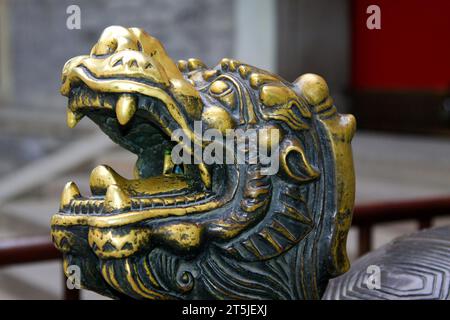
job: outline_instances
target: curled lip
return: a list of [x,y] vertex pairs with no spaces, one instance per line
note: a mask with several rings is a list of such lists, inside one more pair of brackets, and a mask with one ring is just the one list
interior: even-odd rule
[[[179,128],[183,130],[187,138],[195,145],[202,147],[202,138],[197,136],[192,129],[191,125],[186,116],[181,110],[173,97],[163,89],[159,88],[157,84],[150,84],[134,78],[128,78],[124,79],[116,78],[98,78],[86,67],[81,64],[65,72],[64,79],[61,89],[62,95],[70,96],[70,89],[75,85],[81,82],[94,92],[111,93],[119,93],[139,94],[159,100],[163,103],[169,114]],[[207,168],[203,163],[199,163],[199,169],[203,174],[200,176],[204,177],[208,176]],[[173,133],[159,123],[158,125],[169,135]],[[208,188],[210,185],[210,181],[203,181]],[[104,107],[111,109],[111,106]]]

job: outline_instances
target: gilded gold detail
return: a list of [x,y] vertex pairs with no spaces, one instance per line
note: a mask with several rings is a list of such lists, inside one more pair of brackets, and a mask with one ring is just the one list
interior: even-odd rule
[[[318,75],[306,74],[290,83],[275,75],[234,59],[224,58],[213,69],[197,58],[173,62],[160,42],[140,29],[115,26],[105,29],[89,54],[73,58],[63,67],[61,93],[68,97],[67,124],[72,128],[84,117],[91,119],[115,142],[137,156],[133,179],[125,178],[105,164],[92,170],[89,182],[92,196],[83,196],[74,182],[69,182],[63,190],[59,212],[52,217],[52,237],[56,247],[63,252],[66,273],[69,263],[83,262],[85,286],[112,296],[128,295],[135,298],[160,299],[183,298],[221,299],[238,298],[284,299],[319,298],[329,278],[345,272],[349,266],[345,245],[347,233],[350,227],[355,191],[353,166],[350,142],[356,129],[353,116],[338,114],[325,80]],[[210,143],[201,137],[207,129],[215,129],[224,135],[239,130],[255,129],[258,135],[258,151],[267,150],[279,160],[279,170],[271,174],[264,174],[269,164],[262,162],[261,154],[251,156],[248,145],[238,146],[239,137],[232,141],[247,157],[243,163],[220,163],[206,164],[200,156]],[[170,153],[177,143],[184,144],[186,155],[195,162],[176,164]],[[202,132],[195,132],[196,120],[201,122]],[[185,134],[181,137],[172,135],[179,130]]]

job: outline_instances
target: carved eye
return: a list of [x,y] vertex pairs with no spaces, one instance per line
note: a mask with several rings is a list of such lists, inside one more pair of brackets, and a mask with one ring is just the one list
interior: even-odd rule
[[210,92],[212,96],[213,96],[221,102],[227,107],[231,109],[234,109],[236,105],[236,96],[234,88],[229,82],[221,80],[215,80],[211,85],[209,89]]
[[210,87],[210,92],[214,95],[220,96],[227,93],[227,91],[229,91],[231,90],[230,86],[227,82],[220,80],[216,80],[218,81],[213,82]]

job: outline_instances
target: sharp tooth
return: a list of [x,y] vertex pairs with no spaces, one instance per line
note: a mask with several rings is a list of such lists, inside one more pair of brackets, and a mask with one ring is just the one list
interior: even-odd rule
[[67,124],[69,128],[74,128],[77,124],[83,117],[84,116],[82,113],[70,110],[71,109],[67,109]]
[[100,195],[104,194],[109,186],[114,184],[122,186],[126,184],[126,180],[117,173],[111,168],[105,165],[100,165],[93,169],[90,176],[89,183],[92,194],[96,195]]
[[152,198],[152,204],[155,206],[163,206],[164,204],[163,200],[158,198],[154,198],[153,200]]
[[120,96],[116,105],[116,115],[118,120],[121,125],[124,125],[128,123],[133,116],[136,110],[136,100],[133,96],[126,94],[124,94]]
[[81,107],[85,106],[83,104],[83,95],[78,95],[76,101],[76,107]]
[[74,182],[70,181],[65,186],[62,193],[60,201],[60,210],[61,210],[70,205],[70,203],[73,199],[81,197],[81,194],[78,187],[77,186]]
[[68,107],[70,110],[75,109],[76,109],[76,99],[74,98],[70,98],[69,100]]
[[100,99],[98,95],[96,95],[94,99],[92,99],[91,103],[91,107],[101,107],[101,104]]
[[170,150],[166,150],[164,154],[163,175],[164,174],[170,174],[173,172],[174,164],[172,161],[171,155],[171,151]]
[[206,194],[204,193],[200,193],[195,195],[195,200],[193,201],[196,201],[204,199],[206,196]]
[[86,107],[91,106],[91,99],[88,95],[84,95],[82,96],[83,106]]
[[163,199],[164,203],[166,206],[173,205],[175,203],[175,199],[173,198],[167,198]]
[[211,175],[207,167],[204,163],[200,163],[198,166],[200,173],[200,177],[205,186],[205,187],[209,189],[211,186],[212,181],[211,180]]
[[104,202],[104,207],[106,212],[113,212],[113,211],[126,209],[131,207],[131,200],[130,198],[119,186],[115,185],[110,185],[107,190]]
[[176,203],[185,203],[186,199],[184,196],[179,196],[175,198]]

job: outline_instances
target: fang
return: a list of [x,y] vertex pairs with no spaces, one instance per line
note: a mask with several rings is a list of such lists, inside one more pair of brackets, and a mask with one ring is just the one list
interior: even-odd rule
[[126,125],[130,120],[133,116],[136,110],[136,99],[130,95],[126,94],[122,95],[121,95],[117,102],[116,109],[116,115],[118,120],[121,125]]

